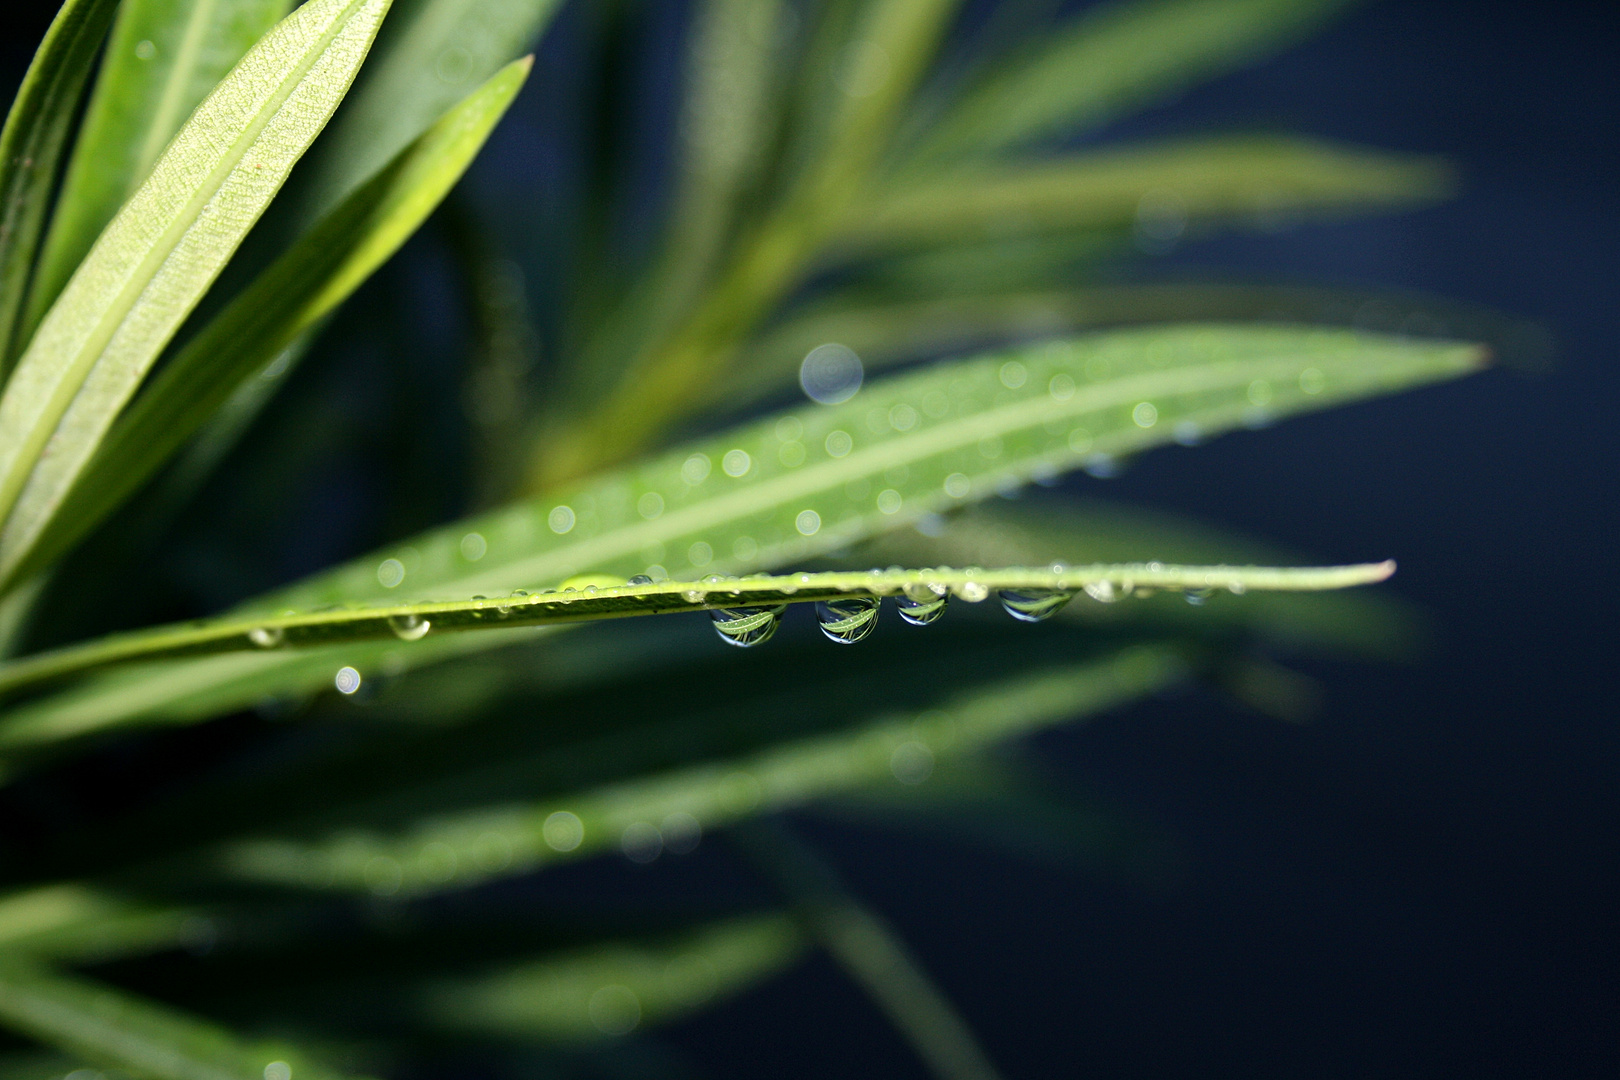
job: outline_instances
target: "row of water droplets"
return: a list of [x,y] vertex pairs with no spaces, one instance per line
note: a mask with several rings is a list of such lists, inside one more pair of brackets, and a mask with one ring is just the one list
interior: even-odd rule
[[[973,604],[989,598],[990,590],[983,584],[969,580],[951,587],[939,582],[911,582],[893,599],[901,619],[909,625],[926,626],[936,622],[943,614],[953,594]],[[830,641],[849,645],[864,639],[874,630],[882,601],[879,596],[856,596],[816,602],[818,627]],[[777,630],[788,605],[784,604],[715,608],[709,612],[720,640],[739,647],[751,647],[769,640]],[[1024,588],[999,590],[997,594],[1004,611],[1021,622],[1036,623],[1050,618],[1070,602],[1076,590]],[[1103,580],[1087,584],[1080,590],[1098,602],[1109,603],[1134,595],[1144,598],[1153,594],[1153,589],[1137,588],[1132,584]],[[1186,602],[1201,606],[1214,590],[1203,588],[1185,591]],[[705,593],[690,589],[688,599],[699,602]],[[1234,593],[1245,591],[1239,583],[1229,586]],[[1065,567],[1053,565],[1053,573],[1061,573]]]

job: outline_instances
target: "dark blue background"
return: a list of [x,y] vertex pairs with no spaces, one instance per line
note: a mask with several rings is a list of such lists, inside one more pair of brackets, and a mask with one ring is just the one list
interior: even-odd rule
[[[1556,367],[1537,377],[1503,372],[1142,458],[1119,480],[1069,483],[1113,498],[1182,511],[1331,560],[1400,559],[1397,589],[1432,612],[1439,644],[1418,667],[1312,666],[1329,690],[1324,713],[1310,726],[1282,726],[1198,695],[1159,701],[1041,741],[1041,751],[1082,785],[1179,842],[1182,872],[1159,887],[1033,866],[981,850],[812,825],[856,890],[894,920],[973,1023],[1007,1076],[1613,1076],[1620,1065],[1619,741],[1610,680],[1620,654],[1614,629],[1620,382],[1615,370],[1620,21],[1613,5],[1432,2],[1372,5],[1277,59],[1221,80],[1104,134],[1109,138],[1238,126],[1279,128],[1451,158],[1465,180],[1460,198],[1431,209],[1268,235],[1230,235],[1191,244],[1168,258],[1170,268],[1326,284],[1411,288],[1496,307],[1544,324],[1559,343]],[[817,959],[787,978],[678,1027],[674,1040],[719,1076],[924,1075],[909,1051],[829,963]],[[52,5],[6,12],[6,70],[19,73]]]

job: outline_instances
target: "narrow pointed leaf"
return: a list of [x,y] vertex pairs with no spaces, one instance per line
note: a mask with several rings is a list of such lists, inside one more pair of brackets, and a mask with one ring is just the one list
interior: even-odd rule
[[[330,605],[388,602],[395,596],[500,597],[517,588],[539,590],[584,573],[681,579],[791,565],[1036,478],[1083,466],[1101,469],[1120,455],[1464,375],[1479,368],[1485,357],[1478,347],[1291,326],[1203,325],[1131,330],[1029,346],[873,383],[846,404],[800,409],[696,443],[627,470],[439,529],[257,601],[240,614],[244,621]],[[276,693],[315,691],[345,664],[363,671],[389,655],[391,665],[410,666],[481,648],[484,635],[432,635],[421,641],[263,652],[163,662],[97,679],[12,710],[2,729],[34,742],[142,718],[195,719]]]
[[91,981],[58,973],[13,958],[0,965],[0,1025],[95,1064],[150,1080],[262,1080],[267,1065],[277,1060],[289,1064],[295,1075],[313,1080],[328,1080],[338,1075],[283,1044],[248,1044],[208,1022]]
[[[35,683],[113,664],[175,656],[331,645],[341,642],[425,638],[430,631],[499,630],[616,618],[738,608],[754,609],[855,597],[954,595],[978,603],[997,591],[1101,592],[1110,598],[1143,589],[1254,591],[1309,591],[1343,588],[1383,581],[1394,571],[1393,562],[1320,568],[1281,568],[1145,564],[1099,565],[1050,570],[1026,569],[833,572],[629,585],[602,576],[601,582],[517,597],[360,606],[332,611],[256,615],[149,628],[0,665],[0,694],[23,689]],[[15,728],[0,728],[0,744]]]
[[1185,663],[1175,648],[1142,645],[1090,663],[1049,667],[975,686],[924,710],[880,709],[870,720],[840,732],[787,742],[760,752],[657,773],[532,804],[494,806],[437,815],[394,832],[343,825],[327,836],[310,839],[271,836],[230,842],[214,856],[220,871],[238,880],[322,890],[376,892],[404,895],[442,891],[621,848],[627,829],[685,815],[706,833],[757,814],[786,809],[893,777],[895,751],[915,742],[937,756],[973,753],[993,743],[1103,711],[1165,687],[1184,677]]
[[1173,230],[1172,236],[1201,219],[1250,218],[1363,208],[1381,209],[1430,201],[1450,192],[1450,172],[1434,159],[1384,153],[1295,138],[1226,137],[1102,151],[1022,166],[987,166],[900,188],[877,200],[847,224],[846,244],[867,249],[898,244],[937,244],[958,236],[968,237],[1059,229],[1116,229]]
[[0,376],[6,375],[19,348],[17,328],[46,220],[47,208],[79,100],[94,68],[93,61],[117,9],[117,0],[66,0],[59,10],[24,77],[0,133]]
[[434,982],[416,992],[419,1013],[428,1024],[439,1029],[525,1040],[584,1042],[599,1040],[607,1032],[674,1021],[775,974],[796,962],[805,950],[804,935],[788,916],[771,914],[732,919],[662,942],[621,942],[553,956],[474,977]]
[[396,13],[378,44],[377,51],[311,162],[319,174],[304,209],[311,221],[339,203],[444,115],[449,109],[507,65],[530,52],[559,6],[558,0],[424,0]]
[[442,199],[466,169],[526,79],[530,60],[515,61],[454,109],[279,258],[174,356],[117,422],[32,553],[13,548],[0,571],[22,576],[49,564],[133,493],[244,386],[256,383],[267,366],[336,307],[403,243]]
[[924,139],[915,157],[921,163],[1000,151],[1049,136],[1091,128],[1193,83],[1242,66],[1288,45],[1346,6],[1345,0],[1138,0],[1098,6],[1084,17],[1010,57],[959,102]]
[[103,228],[149,173],[158,156],[197,105],[261,37],[287,13],[291,0],[125,0],[119,11],[68,167],[29,295],[24,337],[30,334]]
[[0,558],[30,548],[113,421],[180,324],[204,293],[343,96],[388,6],[388,0],[311,0],[263,38],[197,110],[162,156],[151,174],[100,237],[45,318],[0,398],[0,511],[6,514]]

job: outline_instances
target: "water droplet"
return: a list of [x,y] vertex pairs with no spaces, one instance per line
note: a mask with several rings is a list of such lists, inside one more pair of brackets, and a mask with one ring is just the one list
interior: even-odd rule
[[1090,583],[1084,586],[1084,590],[1088,596],[1101,603],[1111,603],[1120,598],[1112,581],[1105,580]]
[[1049,618],[1069,602],[1073,594],[1063,590],[1031,589],[1001,590],[999,596],[1003,607],[1013,618],[1026,622],[1038,622]]
[[806,395],[819,404],[834,405],[847,401],[859,391],[864,377],[863,366],[857,354],[846,346],[834,343],[814,347],[801,362],[800,383]]
[[1228,584],[1228,590],[1233,595],[1245,595],[1247,588],[1243,582],[1234,580]]
[[255,647],[268,649],[278,647],[284,641],[284,629],[279,627],[257,627],[248,631],[247,636],[249,640]]
[[977,582],[969,581],[955,587],[954,592],[961,598],[971,603],[978,603],[988,598],[989,592],[987,587]]
[[651,576],[644,574],[639,574],[630,578],[627,584],[634,586],[652,584],[653,580]]
[[719,608],[709,611],[715,630],[724,642],[741,647],[750,647],[765,642],[776,632],[787,605],[757,607]]
[[858,642],[870,634],[875,627],[879,609],[879,599],[875,597],[850,597],[836,600],[817,602],[816,611],[821,630],[832,641],[847,644]]
[[1208,588],[1202,588],[1188,590],[1185,594],[1186,603],[1196,606],[1202,606],[1213,593],[1213,590]]
[[391,616],[388,620],[389,626],[395,636],[405,641],[415,641],[425,637],[431,627],[430,621],[413,614]]
[[334,678],[334,685],[339,692],[346,695],[353,695],[360,688],[362,681],[360,673],[354,667],[346,666],[339,669]]
[[943,615],[949,599],[949,592],[945,590],[937,591],[923,584],[923,586],[908,586],[905,593],[896,597],[896,606],[901,619],[908,624],[918,626],[928,625],[936,621]]

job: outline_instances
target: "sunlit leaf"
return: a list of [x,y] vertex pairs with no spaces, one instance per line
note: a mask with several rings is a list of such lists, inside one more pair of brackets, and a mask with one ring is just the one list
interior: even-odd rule
[[162,150],[200,102],[264,33],[287,13],[291,0],[124,0],[112,30],[85,118],[71,157],[28,298],[28,318],[22,334],[30,334],[103,228],[148,174]]
[[8,516],[0,541],[0,559],[14,559],[32,546],[113,421],[188,312],[194,307],[343,96],[387,8],[388,0],[311,0],[264,37],[194,113],[132,198],[107,227],[39,327],[0,398],[0,510]]
[[450,112],[266,270],[171,359],[115,425],[30,556],[15,549],[8,554],[10,573],[23,575],[50,563],[136,490],[243,387],[259,382],[266,367],[336,307],[411,235],[466,169],[520,88],[529,70],[529,60],[514,62]]

